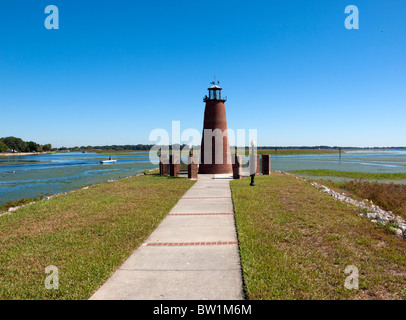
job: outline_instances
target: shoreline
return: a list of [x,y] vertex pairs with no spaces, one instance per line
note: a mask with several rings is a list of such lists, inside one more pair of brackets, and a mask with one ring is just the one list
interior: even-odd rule
[[[51,300],[87,300],[115,271],[134,250],[146,240],[172,208],[195,182],[185,179],[172,179],[158,175],[148,174],[137,177],[117,180],[111,183],[104,183],[83,188],[70,193],[24,207],[21,211],[0,217],[1,230],[0,235],[1,250],[0,259],[2,268],[1,277],[2,288],[9,288],[5,290],[0,290],[0,300],[36,299]],[[46,290],[43,285],[45,277],[44,268],[49,265],[57,266],[61,275],[59,290]]]
[[[159,173],[159,167],[154,169],[148,169],[140,173],[116,179],[110,179],[93,184],[81,186],[68,191],[57,193],[51,194],[44,196],[40,199],[36,198],[27,198],[28,202],[20,205],[14,206],[8,208],[3,211],[5,209],[0,209],[0,217],[4,215],[13,213],[26,206],[39,202],[49,200],[54,197],[65,195],[83,189],[87,189],[91,186],[93,186],[104,183],[110,183],[121,180],[131,178],[142,176],[146,174],[153,174],[155,171]],[[20,199],[12,202],[17,202],[22,199]]]
[[56,153],[53,151],[49,152],[28,152],[10,153],[0,153],[0,157],[7,157],[20,156],[37,155],[42,155]]

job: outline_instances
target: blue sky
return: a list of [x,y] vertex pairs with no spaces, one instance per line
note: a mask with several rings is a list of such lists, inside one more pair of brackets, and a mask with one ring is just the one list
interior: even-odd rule
[[[59,147],[63,146],[148,143],[149,132],[156,128],[170,129],[172,120],[181,120],[181,129],[194,128],[202,130],[204,106],[202,99],[214,75],[220,80],[224,94],[228,96],[226,104],[229,129],[257,129],[259,145],[292,145],[391,146],[406,145],[406,61],[406,1],[347,0],[209,1],[103,1],[51,0],[10,1],[1,0],[0,5],[0,136],[15,136]],[[45,7],[51,4],[59,6],[60,30],[48,30],[44,27]],[[360,21],[359,31],[344,28],[345,6],[358,5]]]

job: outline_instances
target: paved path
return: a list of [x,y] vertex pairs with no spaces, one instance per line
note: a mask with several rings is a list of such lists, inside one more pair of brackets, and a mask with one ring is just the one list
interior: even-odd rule
[[124,263],[112,276],[90,299],[94,300],[103,299],[196,299],[243,299],[242,280],[231,193],[229,183],[231,175],[199,175],[198,180],[179,201],[167,216],[150,236]]

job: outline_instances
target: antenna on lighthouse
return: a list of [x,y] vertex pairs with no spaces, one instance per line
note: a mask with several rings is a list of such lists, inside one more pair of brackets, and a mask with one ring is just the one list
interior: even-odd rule
[[215,85],[217,84],[218,86],[220,83],[221,82],[217,80],[216,82],[216,76],[214,76],[214,81],[210,82],[210,84]]

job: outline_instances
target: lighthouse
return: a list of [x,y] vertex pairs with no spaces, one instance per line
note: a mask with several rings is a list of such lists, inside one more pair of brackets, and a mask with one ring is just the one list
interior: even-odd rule
[[206,104],[205,108],[201,149],[200,159],[199,174],[225,174],[232,173],[232,165],[230,153],[230,149],[227,130],[227,125],[225,105],[226,97],[222,97],[221,92],[222,88],[218,86],[220,83],[217,81],[211,82],[212,86],[208,88],[208,95],[205,96],[203,100]]

